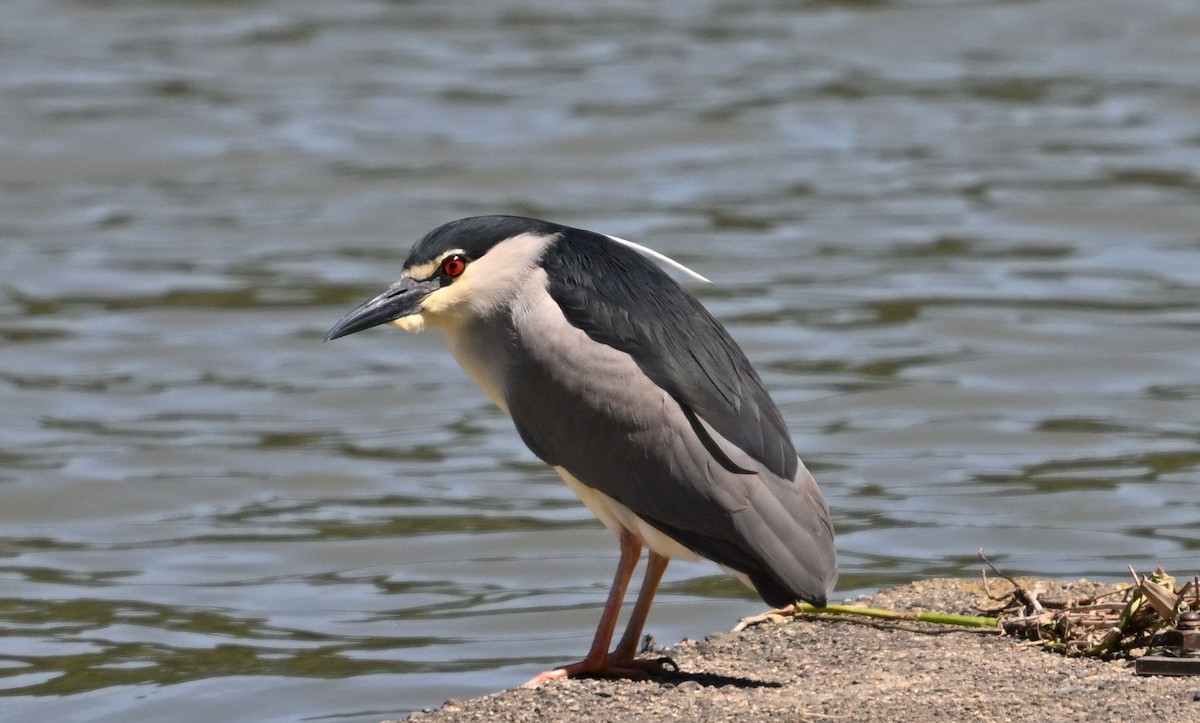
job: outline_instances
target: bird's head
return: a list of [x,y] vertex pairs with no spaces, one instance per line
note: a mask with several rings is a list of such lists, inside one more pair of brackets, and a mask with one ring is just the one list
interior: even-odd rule
[[[351,311],[326,334],[327,341],[387,323],[408,331],[419,331],[428,326],[453,329],[467,322],[486,320],[491,314],[508,308],[524,291],[545,283],[543,257],[550,246],[561,240],[567,242],[568,253],[586,254],[587,243],[574,252],[571,240],[589,239],[626,247],[707,283],[708,279],[651,249],[620,238],[588,232],[537,219],[509,216],[477,216],[453,221],[433,230],[412,247],[398,280],[380,294]],[[585,282],[590,287],[607,282],[602,275],[593,274]],[[646,283],[660,283],[658,276],[653,276]]]
[[490,311],[500,308],[535,274],[543,251],[565,228],[555,224],[534,219],[506,216],[482,216],[462,219],[448,223],[432,231],[414,245],[405,262],[399,279],[382,293],[358,306],[337,323],[326,335],[327,341],[387,323],[414,333],[426,327],[452,327],[468,320],[485,318]]

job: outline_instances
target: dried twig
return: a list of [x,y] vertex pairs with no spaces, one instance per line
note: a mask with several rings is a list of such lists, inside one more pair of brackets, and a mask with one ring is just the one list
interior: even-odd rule
[[[1030,592],[1015,580],[999,571],[989,563],[993,570],[1015,586],[1007,607],[998,612],[1005,633],[1039,641],[1048,649],[1075,655],[1087,655],[1105,658],[1135,655],[1145,652],[1155,634],[1170,626],[1191,605],[1186,596],[1190,582],[1182,588],[1160,566],[1152,575],[1140,576],[1131,569],[1135,584],[1092,597],[1065,601],[1038,601],[1041,591]],[[1115,595],[1123,596],[1119,603],[1110,599]]]
[[1041,603],[1038,599],[1037,591],[1029,592],[1014,579],[1001,571],[988,559],[984,553],[984,549],[980,548],[977,553],[981,560],[986,564],[998,575],[1002,577],[1016,588],[1015,594],[1034,610],[1039,613],[1043,611],[1043,607]]

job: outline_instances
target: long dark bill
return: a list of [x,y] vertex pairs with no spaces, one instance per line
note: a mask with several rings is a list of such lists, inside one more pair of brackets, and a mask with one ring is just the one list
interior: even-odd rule
[[410,278],[402,278],[381,294],[355,308],[332,327],[325,337],[326,342],[383,324],[419,311],[421,302],[431,293],[441,286],[437,278],[421,281],[414,280]]

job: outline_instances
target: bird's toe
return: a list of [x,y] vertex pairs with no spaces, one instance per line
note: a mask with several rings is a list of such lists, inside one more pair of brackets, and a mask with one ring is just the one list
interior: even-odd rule
[[621,660],[612,655],[597,663],[584,661],[543,672],[523,684],[521,688],[535,688],[542,684],[550,681],[584,677],[616,679],[642,680],[656,673],[680,671],[674,660],[666,656],[650,659],[637,658]]

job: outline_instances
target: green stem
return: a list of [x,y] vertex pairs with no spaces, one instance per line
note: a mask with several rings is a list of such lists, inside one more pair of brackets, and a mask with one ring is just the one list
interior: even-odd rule
[[902,612],[873,608],[848,605],[829,604],[821,609],[807,603],[796,603],[795,613],[814,614],[852,615],[891,620],[904,620],[970,627],[995,628],[999,623],[998,618],[922,611],[910,612]]

